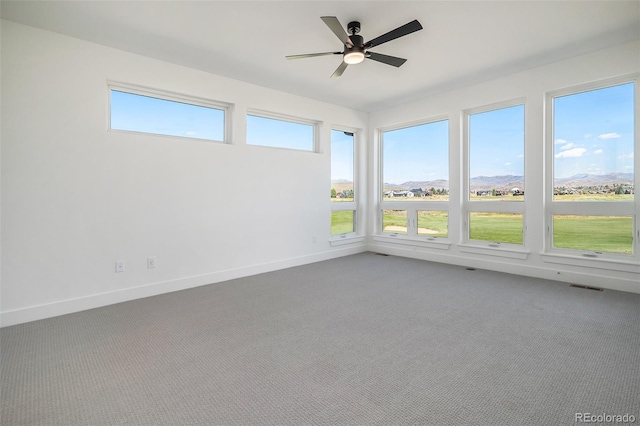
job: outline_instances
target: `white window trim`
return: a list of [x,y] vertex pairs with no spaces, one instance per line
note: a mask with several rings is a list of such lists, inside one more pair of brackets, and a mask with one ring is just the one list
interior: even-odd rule
[[[108,131],[129,133],[143,135],[149,135],[186,140],[195,140],[215,142],[229,144],[231,139],[231,117],[233,108],[233,104],[209,99],[145,86],[122,82],[107,80],[107,94],[108,104],[106,122],[106,127]],[[183,103],[191,105],[214,109],[223,111],[224,115],[224,121],[223,140],[219,140],[200,138],[192,138],[180,136],[138,131],[115,129],[111,128],[111,90],[137,95],[145,96],[168,101]]]
[[[545,183],[544,198],[545,202],[544,223],[545,234],[544,243],[544,251],[541,256],[545,262],[566,264],[612,270],[628,270],[624,265],[637,265],[640,260],[640,202],[638,190],[640,184],[640,72],[624,75],[595,81],[551,91],[545,92],[545,153],[544,157],[545,165]],[[554,201],[553,197],[554,169],[554,111],[553,107],[555,98],[626,84],[634,83],[635,120],[634,163],[634,185],[635,193],[633,201]],[[633,254],[627,254],[560,248],[553,247],[553,215],[571,215],[592,216],[634,216],[633,226]]]
[[269,119],[287,122],[295,124],[299,124],[312,126],[313,130],[312,150],[283,147],[277,147],[254,144],[250,144],[246,139],[246,144],[248,147],[252,147],[293,151],[300,152],[319,153],[320,151],[319,137],[322,121],[305,118],[269,111],[249,108],[246,112],[246,116],[252,116]]

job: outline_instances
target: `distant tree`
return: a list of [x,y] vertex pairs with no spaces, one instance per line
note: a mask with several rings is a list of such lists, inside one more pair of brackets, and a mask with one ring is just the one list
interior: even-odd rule
[[491,191],[491,195],[494,196],[498,195],[497,194],[497,192],[495,188],[494,187]]
[[331,190],[331,198],[336,198],[337,194],[336,190],[333,187]]
[[618,185],[615,189],[615,193],[616,195],[625,194],[625,187],[624,189],[623,185]]

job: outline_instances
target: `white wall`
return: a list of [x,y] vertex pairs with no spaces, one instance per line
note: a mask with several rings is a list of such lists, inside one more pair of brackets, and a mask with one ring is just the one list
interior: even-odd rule
[[[622,264],[601,262],[582,258],[568,259],[555,258],[552,264],[544,254],[544,192],[544,101],[546,92],[632,73],[640,72],[640,40],[540,67],[505,77],[444,93],[370,114],[369,125],[369,138],[374,142],[369,154],[368,164],[376,164],[379,160],[378,129],[447,114],[450,120],[450,190],[449,233],[451,245],[437,248],[404,244],[380,237],[370,238],[370,250],[411,257],[487,269],[640,293],[640,266],[636,259]],[[525,137],[526,209],[525,253],[518,253],[512,257],[527,257],[524,259],[503,257],[498,250],[480,249],[463,250],[461,220],[463,216],[461,115],[463,110],[526,97]],[[371,183],[368,209],[371,213],[368,234],[373,235],[379,232],[376,224],[379,199],[377,168],[371,166],[368,177]],[[640,153],[640,138],[636,137],[636,156]],[[640,244],[635,240],[635,251],[640,250]],[[640,212],[636,207],[636,216],[640,216]],[[636,189],[640,180],[636,177]]]
[[[2,256],[1,319],[4,326],[227,279],[363,251],[363,243],[331,248],[329,243],[330,131],[332,125],[366,129],[366,114],[236,81],[2,20],[2,213]],[[232,144],[228,144],[108,131],[108,102],[107,79],[233,103]],[[244,141],[246,108],[271,111],[321,121],[320,153],[247,146]],[[147,269],[146,256],[157,256],[157,269]],[[115,273],[115,260],[125,260],[126,272]]]

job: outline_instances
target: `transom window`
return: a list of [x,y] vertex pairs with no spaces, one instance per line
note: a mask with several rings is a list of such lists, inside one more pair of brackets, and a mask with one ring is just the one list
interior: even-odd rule
[[216,141],[225,142],[225,107],[213,102],[186,96],[130,86],[123,87],[115,85],[110,85],[110,115],[109,119],[110,129],[115,130]]
[[251,113],[246,116],[247,123],[246,134],[247,145],[256,145],[270,147],[291,149],[307,151],[315,151],[316,147],[315,138],[315,123],[291,118],[282,118],[274,116],[270,116],[265,113]]

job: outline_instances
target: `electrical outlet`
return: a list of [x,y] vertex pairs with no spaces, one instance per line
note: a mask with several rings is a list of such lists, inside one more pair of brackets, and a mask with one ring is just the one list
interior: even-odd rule
[[124,272],[125,268],[125,262],[123,261],[116,261],[115,266],[115,272]]
[[156,258],[155,256],[151,256],[147,258],[147,268],[150,269],[156,268]]

